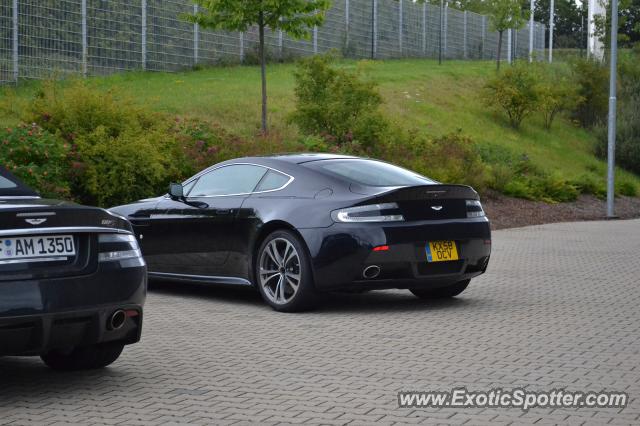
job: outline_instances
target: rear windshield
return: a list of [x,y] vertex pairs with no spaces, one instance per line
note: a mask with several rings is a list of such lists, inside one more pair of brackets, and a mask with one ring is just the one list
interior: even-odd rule
[[5,169],[0,166],[0,197],[25,196],[37,196],[38,194],[34,191],[25,185],[19,180]]
[[17,187],[17,184],[10,180],[2,176],[0,176],[0,189],[4,189],[15,188]]
[[433,184],[435,181],[411,171],[388,163],[373,160],[357,159],[345,159],[343,160],[327,160],[311,162],[304,164],[307,166],[364,186],[403,186]]

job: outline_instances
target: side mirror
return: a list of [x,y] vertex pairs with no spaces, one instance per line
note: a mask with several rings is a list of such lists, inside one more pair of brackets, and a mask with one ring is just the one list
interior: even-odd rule
[[171,183],[169,187],[169,194],[172,199],[176,199],[179,200],[184,199],[184,190],[182,185],[178,183]]

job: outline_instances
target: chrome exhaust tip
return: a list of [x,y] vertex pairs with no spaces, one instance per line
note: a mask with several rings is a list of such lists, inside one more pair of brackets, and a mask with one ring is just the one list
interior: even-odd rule
[[381,271],[380,267],[376,265],[370,265],[363,270],[362,274],[365,279],[373,279],[379,276],[379,275]]
[[111,316],[108,323],[108,329],[111,330],[117,330],[123,327],[126,321],[127,316],[124,310],[116,310]]

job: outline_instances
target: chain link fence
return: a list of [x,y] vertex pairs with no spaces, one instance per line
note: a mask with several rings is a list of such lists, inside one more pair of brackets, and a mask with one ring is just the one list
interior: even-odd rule
[[[102,75],[125,70],[175,71],[195,66],[226,63],[254,63],[257,59],[257,29],[242,33],[204,30],[181,19],[181,15],[198,9],[188,0],[3,0],[0,6],[0,82],[15,82],[22,78],[55,78],[67,74]],[[462,12],[445,6],[443,10],[430,4],[417,4],[410,0],[335,0],[323,26],[314,30],[310,40],[295,40],[280,32],[266,32],[267,53],[270,60],[285,60],[335,49],[346,57],[383,59],[408,57],[456,59],[490,59],[496,57],[497,34],[490,32],[488,17],[469,12]],[[505,33],[502,55],[506,60],[529,57],[529,29],[527,24],[522,30]],[[534,23],[534,51],[541,52],[544,48],[545,27],[542,23]]]

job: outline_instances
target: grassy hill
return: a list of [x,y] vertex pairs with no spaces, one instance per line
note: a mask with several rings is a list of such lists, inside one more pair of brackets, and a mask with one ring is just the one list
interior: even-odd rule
[[[526,120],[519,131],[512,130],[501,116],[481,101],[480,90],[486,78],[495,73],[495,64],[491,62],[469,62],[451,61],[439,66],[435,60],[395,60],[364,63],[365,76],[376,81],[385,102],[382,110],[396,123],[406,128],[412,128],[432,137],[460,130],[483,146],[497,146],[505,148],[518,155],[525,154],[542,170],[557,173],[568,179],[577,178],[587,173],[605,181],[606,164],[592,155],[594,136],[563,117],[556,121],[551,131],[544,130],[541,119],[536,117]],[[116,88],[149,108],[181,116],[196,117],[219,125],[231,133],[244,138],[253,138],[259,131],[260,87],[259,68],[239,66],[206,69],[181,73],[152,73],[132,72],[91,80],[97,87],[105,91]],[[301,138],[298,129],[287,121],[287,116],[294,108],[294,95],[293,64],[274,64],[268,66],[268,83],[271,139],[294,140]],[[19,87],[15,93],[14,101],[32,97],[39,87],[39,82],[30,82]],[[640,177],[619,170],[620,179],[640,186]],[[0,115],[0,125],[7,126],[16,124],[16,118],[9,113]],[[359,65],[354,61],[342,61],[339,66],[353,68]]]

